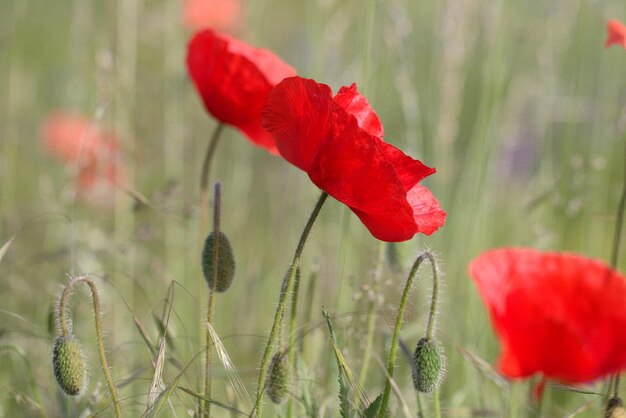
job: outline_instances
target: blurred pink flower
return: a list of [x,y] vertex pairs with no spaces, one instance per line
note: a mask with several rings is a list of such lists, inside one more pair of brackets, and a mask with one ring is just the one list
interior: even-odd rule
[[243,22],[242,7],[240,0],[185,0],[183,19],[186,26],[195,31],[201,29],[211,28],[223,32],[232,33],[237,31],[241,26]]
[[125,171],[120,154],[119,141],[115,135],[102,129],[97,122],[82,116],[67,112],[52,112],[42,123],[41,134],[42,143],[48,153],[67,164],[70,168],[75,170],[77,189],[78,194],[90,201],[99,204],[104,203],[104,199],[110,199],[115,189],[115,182],[125,182]]
[[626,49],[626,26],[618,20],[614,19],[610,19],[607,24],[607,36],[605,44],[607,48],[614,44],[620,45]]

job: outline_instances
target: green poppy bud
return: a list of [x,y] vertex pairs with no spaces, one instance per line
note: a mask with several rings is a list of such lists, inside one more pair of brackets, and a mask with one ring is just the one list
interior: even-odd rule
[[285,400],[288,393],[289,385],[289,368],[286,357],[284,352],[281,352],[274,354],[269,367],[269,375],[267,389],[266,389],[269,396],[273,403],[278,404],[282,403]]
[[419,339],[414,355],[415,368],[413,370],[413,380],[415,388],[421,392],[432,392],[440,386],[445,376],[445,358],[441,346],[434,340],[430,340],[426,338]]
[[58,384],[65,394],[72,396],[78,396],[85,389],[87,380],[87,370],[86,361],[80,344],[77,339],[72,336],[65,337],[60,335],[54,340],[53,355],[53,370]]
[[[223,292],[227,290],[233,282],[235,270],[235,264],[233,252],[229,241],[225,234],[219,232],[218,248],[217,271],[216,292]],[[202,255],[202,263],[203,273],[208,286],[212,289],[213,261],[213,254],[215,242],[214,234],[212,231],[206,239]]]

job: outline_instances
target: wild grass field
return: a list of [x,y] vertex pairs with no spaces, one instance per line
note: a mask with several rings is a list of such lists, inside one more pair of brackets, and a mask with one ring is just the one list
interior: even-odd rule
[[[438,171],[424,181],[447,213],[446,224],[435,233],[392,244],[378,242],[348,207],[330,197],[321,211],[299,261],[301,276],[294,337],[289,334],[290,309],[286,309],[282,345],[296,343],[297,362],[288,391],[290,402],[276,405],[263,396],[265,417],[341,417],[336,352],[341,352],[349,402],[356,417],[383,390],[392,333],[407,275],[416,257],[425,249],[434,253],[442,273],[436,329],[447,359],[447,375],[438,393],[442,417],[602,417],[605,401],[603,380],[572,387],[548,380],[540,413],[530,399],[536,379],[509,380],[499,375],[495,367],[500,349],[488,315],[468,274],[468,262],[487,249],[509,245],[575,252],[609,262],[613,248],[618,206],[624,181],[626,126],[626,51],[620,47],[604,48],[608,19],[626,19],[623,0],[570,0],[538,1],[508,0],[413,1],[409,0],[247,0],[241,7],[238,27],[230,32],[244,42],[273,51],[305,77],[330,85],[334,91],[355,81],[383,122],[386,141]],[[69,304],[74,335],[81,341],[90,369],[88,385],[80,399],[61,394],[53,375],[52,348],[56,335],[55,306],[70,277],[90,274],[99,290],[106,352],[124,416],[193,417],[203,390],[207,286],[202,275],[200,255],[208,229],[202,231],[200,217],[213,218],[213,197],[208,211],[198,201],[200,168],[217,121],[207,113],[186,71],[187,44],[194,31],[183,23],[184,0],[0,0],[0,417],[115,417],[98,356],[91,295],[78,284]],[[254,406],[259,368],[283,282],[302,230],[321,192],[301,170],[249,142],[240,131],[226,125],[216,151],[209,182],[222,185],[220,228],[230,239],[236,262],[235,280],[229,290],[216,296],[212,326],[230,360],[212,353],[212,417],[248,416]],[[47,151],[42,138],[43,122],[58,110],[80,114],[118,138],[125,179],[88,197],[77,192],[76,163],[63,162]],[[390,399],[390,417],[435,417],[433,395],[415,393],[408,360],[399,351]],[[429,268],[422,267],[413,286],[400,337],[411,352],[426,330],[432,282]],[[327,308],[336,339],[332,343],[322,307]],[[151,387],[158,403],[149,410]],[[616,267],[625,268],[622,250]]]

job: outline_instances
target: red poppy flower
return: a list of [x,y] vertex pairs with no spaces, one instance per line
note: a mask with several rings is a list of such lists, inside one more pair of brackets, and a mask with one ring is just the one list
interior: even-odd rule
[[65,112],[57,112],[48,117],[42,124],[41,135],[44,146],[49,153],[69,164],[76,170],[78,190],[82,195],[93,197],[99,194],[110,194],[114,189],[116,181],[121,181],[124,177],[124,168],[121,161],[118,140],[114,135],[101,129],[96,122],[84,117]]
[[271,89],[284,78],[296,74],[295,70],[268,50],[254,48],[229,36],[217,33],[211,30],[206,30],[196,34],[191,40],[188,47],[187,64],[189,73],[209,113],[222,122],[235,126],[257,145],[265,148],[272,153],[276,153],[275,143],[271,135],[261,127],[260,117],[263,106]]
[[615,19],[610,19],[607,24],[607,38],[605,43],[605,47],[608,47],[614,44],[622,45],[626,49],[626,26],[619,21]]
[[353,211],[376,238],[386,241],[403,241],[409,239],[419,232],[430,235],[444,224],[446,214],[429,190],[417,183],[436,171],[381,140],[383,133],[382,124],[365,97],[358,92],[355,84],[349,87],[342,87],[334,98],[330,88],[313,80],[294,77],[286,79],[276,86],[270,94],[262,116],[263,126],[274,135],[279,152],[288,161],[306,172],[314,184],[348,206]]
[[186,0],[184,6],[183,19],[186,26],[194,30],[206,28],[213,28],[219,31],[231,33],[237,30],[242,25],[242,13],[240,0]]
[[507,248],[488,251],[471,262],[469,271],[490,314],[492,322],[501,344],[502,351],[498,367],[504,375],[513,378],[525,377],[537,373],[564,383],[578,383],[587,382],[624,369],[626,365],[626,310],[623,305],[626,298],[626,278],[600,261],[569,253],[544,253],[531,249],[512,249]]

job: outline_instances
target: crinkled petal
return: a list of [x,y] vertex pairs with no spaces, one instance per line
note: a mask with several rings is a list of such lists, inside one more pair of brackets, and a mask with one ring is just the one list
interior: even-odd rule
[[360,127],[371,135],[382,139],[384,135],[383,125],[377,115],[365,97],[358,92],[355,82],[349,87],[341,87],[339,91],[335,96],[334,101],[347,112],[356,118]]
[[[418,232],[431,233],[444,223],[445,214],[427,189],[415,187],[419,181],[435,171],[359,127],[359,118],[345,109],[369,107],[366,102],[357,98],[356,86],[342,89],[340,105],[328,86],[298,77],[283,80],[271,93],[262,117],[264,127],[274,134],[279,151],[285,159],[307,172],[313,183],[351,208],[375,237],[387,241],[402,241],[410,239]],[[424,196],[420,196],[420,192],[425,190]]]
[[316,83],[312,80],[297,77],[286,78],[270,92],[262,117],[262,124],[267,131],[272,133],[277,140],[276,144],[281,155],[292,164],[305,171],[309,170],[322,144],[329,139],[331,128],[332,91],[328,86]]
[[499,369],[508,377],[527,377],[537,372],[566,383],[579,383],[593,380],[624,369],[626,365],[626,337],[623,332],[626,326],[626,313],[621,307],[626,296],[626,280],[621,274],[611,271],[604,263],[581,256],[567,253],[544,253],[529,249],[500,249],[486,252],[470,263],[470,273],[489,312],[502,346],[502,352],[499,362]]

